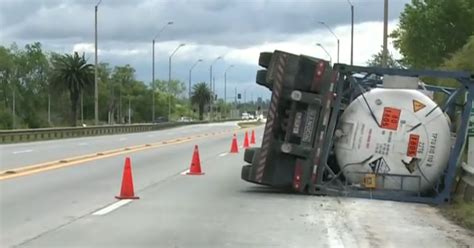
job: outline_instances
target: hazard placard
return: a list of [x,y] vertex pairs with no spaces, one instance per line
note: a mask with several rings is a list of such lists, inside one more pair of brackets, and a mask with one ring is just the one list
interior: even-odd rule
[[412,157],[416,157],[419,143],[420,136],[416,134],[410,134],[408,143],[407,152],[407,156]]
[[417,100],[413,100],[413,110],[415,113],[422,109],[426,107],[426,105],[421,102]]
[[386,107],[385,106],[383,113],[381,127],[387,129],[393,130],[397,130],[401,112],[401,110],[396,108]]

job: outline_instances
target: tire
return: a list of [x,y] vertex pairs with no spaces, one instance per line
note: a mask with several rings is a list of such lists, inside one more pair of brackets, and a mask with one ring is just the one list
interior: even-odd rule
[[246,181],[251,182],[250,179],[250,177],[251,165],[246,165],[242,167],[241,174],[241,179],[245,180]]
[[273,54],[272,52],[261,52],[259,58],[259,64],[261,67],[268,68],[270,64],[271,59]]
[[267,70],[258,70],[256,76],[256,83],[263,86],[267,88],[271,91],[272,89],[272,84],[266,81],[267,74]]
[[244,151],[244,161],[248,163],[252,164],[253,159],[255,154],[260,148],[249,148]]

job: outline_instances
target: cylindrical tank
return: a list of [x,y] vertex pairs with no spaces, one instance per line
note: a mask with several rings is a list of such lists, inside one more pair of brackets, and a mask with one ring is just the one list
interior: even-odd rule
[[351,184],[362,184],[364,177],[368,174],[376,174],[376,188],[411,191],[415,192],[428,190],[436,183],[447,164],[451,146],[451,140],[448,119],[439,107],[428,97],[417,90],[397,89],[373,89],[356,98],[347,108],[342,115],[336,132],[335,151],[338,163],[346,179]]

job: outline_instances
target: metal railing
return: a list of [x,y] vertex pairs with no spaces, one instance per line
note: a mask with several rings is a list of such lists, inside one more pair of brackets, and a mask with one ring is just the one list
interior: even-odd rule
[[[142,124],[120,125],[89,126],[87,127],[71,127],[49,128],[28,129],[6,130],[0,130],[0,144],[48,140],[68,138],[93,136],[119,134],[151,131],[175,127],[196,124],[208,123],[208,121],[195,121],[191,122],[169,122],[153,124]],[[215,122],[234,121],[232,120],[221,120]]]
[[463,163],[462,166],[462,170],[460,179],[457,186],[456,191],[457,195],[461,197],[466,202],[473,202],[474,200],[474,165],[466,164],[468,163]]

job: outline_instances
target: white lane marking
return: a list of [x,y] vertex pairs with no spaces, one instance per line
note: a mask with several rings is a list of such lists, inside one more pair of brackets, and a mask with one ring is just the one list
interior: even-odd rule
[[119,141],[123,141],[127,140],[127,138],[120,138]]
[[217,156],[221,157],[225,156],[229,153],[226,152],[224,153],[222,153]]
[[181,175],[185,175],[191,170],[188,169],[180,173]]
[[118,208],[127,204],[133,200],[129,199],[124,199],[126,200],[122,200],[115,202],[115,203],[108,206],[104,208],[93,213],[92,215],[104,215]]
[[28,153],[34,151],[30,149],[26,150],[23,150],[11,152],[14,154]]
[[85,146],[89,144],[84,142],[82,143],[78,143],[78,146]]

